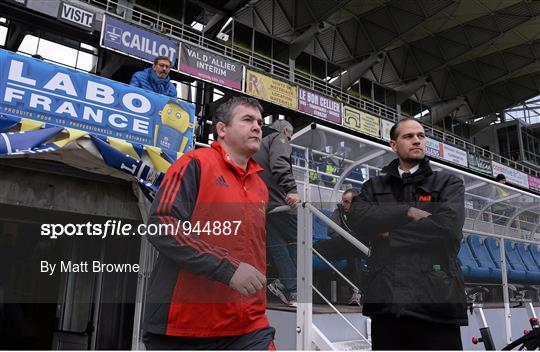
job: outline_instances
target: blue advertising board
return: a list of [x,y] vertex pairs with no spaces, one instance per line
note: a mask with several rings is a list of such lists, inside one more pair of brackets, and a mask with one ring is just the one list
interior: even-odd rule
[[53,125],[86,131],[93,134],[116,138],[137,144],[155,146],[177,152],[186,152],[192,148],[194,118],[194,108],[193,104],[104,78],[6,51],[0,49],[0,116],[31,119]]
[[108,15],[104,15],[103,25],[101,35],[101,45],[106,48],[120,52],[152,63],[157,56],[166,56],[170,58],[172,68],[176,70],[178,63],[178,55],[179,43],[164,37],[130,24]]

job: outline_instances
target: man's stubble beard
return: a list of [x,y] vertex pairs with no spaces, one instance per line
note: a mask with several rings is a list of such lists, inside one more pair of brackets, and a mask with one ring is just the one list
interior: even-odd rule
[[420,163],[425,157],[425,153],[421,154],[423,155],[417,157],[407,156],[402,156],[398,154],[399,159],[405,162],[410,163]]

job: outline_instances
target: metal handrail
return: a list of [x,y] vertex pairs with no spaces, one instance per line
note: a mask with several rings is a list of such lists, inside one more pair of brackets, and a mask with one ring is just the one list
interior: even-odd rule
[[[351,328],[366,342],[371,343],[354,325],[350,320],[346,317],[312,284],[313,270],[312,264],[314,251],[319,257],[320,255],[312,246],[312,228],[311,214],[312,214],[326,223],[336,230],[347,240],[364,252],[368,252],[367,248],[308,202],[304,202],[298,209],[298,267],[297,280],[299,299],[306,299],[305,303],[298,303],[297,312],[297,349],[311,349],[310,344],[316,342],[313,338],[313,331],[318,328],[312,322],[312,313],[311,304],[307,303],[307,299],[311,299],[313,292],[319,295],[330,308]],[[328,342],[323,333],[318,330],[316,331]],[[338,273],[340,271],[334,268]]]
[[[207,48],[251,66],[263,70],[288,81],[290,80],[290,68],[287,64],[243,48],[233,43],[229,46],[205,37],[203,33],[198,32],[192,28],[170,17],[137,5],[132,8],[117,4],[116,0],[79,0],[105,9],[105,12],[116,15],[113,8],[122,8],[130,12],[139,16],[139,22],[132,18],[132,22],[154,29],[156,24],[161,25],[163,29],[162,34],[178,39],[182,39],[194,44]],[[400,116],[397,110],[379,103],[353,96],[330,84],[327,80],[316,77],[294,68],[293,83],[339,99],[343,102],[369,112],[373,112],[380,117],[396,122]],[[421,121],[429,135],[435,137],[441,141],[448,142],[480,155],[489,157],[490,159],[534,176],[540,176],[540,172],[527,166],[479,147],[465,140],[443,131],[439,131],[427,124]],[[174,24],[162,20],[162,18],[177,22]]]
[[368,256],[369,256],[370,251],[368,247],[351,235],[330,219],[314,206],[311,204],[306,202],[302,205],[313,213],[328,226],[331,228],[344,238],[363,253]]
[[[317,251],[313,247],[312,249],[313,252],[341,277],[352,287],[355,293],[359,292],[359,288],[353,283],[344,275],[333,265]],[[268,214],[273,214],[281,212],[285,212],[295,208],[292,208],[287,205],[283,205],[275,208],[268,212]],[[331,223],[336,226],[333,226],[333,228],[341,230],[338,232],[341,234],[344,232],[352,237],[352,235],[348,234],[345,230],[321,213],[321,215],[329,220],[327,224]],[[358,243],[359,243],[363,246],[357,239]],[[355,242],[352,244],[356,246]],[[323,218],[322,220],[326,222]]]
[[355,293],[357,293],[360,291],[358,287],[353,283],[343,274],[329,261],[321,254],[316,250],[312,248],[313,253],[315,254],[331,268],[332,270],[352,287]]
[[[507,341],[511,341],[511,328],[509,300],[507,271],[507,265],[504,247],[502,242],[499,247],[501,260],[501,270],[504,300],[505,318],[505,336]],[[356,332],[366,341],[369,341],[329,300],[314,286],[311,283],[309,288],[320,296],[328,306]],[[489,233],[478,231],[474,231],[463,229],[463,232],[471,234],[476,234],[484,236],[488,236],[497,238],[501,241],[508,240],[532,244],[538,244],[534,241],[517,239],[508,236],[500,235],[496,235]],[[304,208],[322,220],[327,220],[325,215],[317,211],[312,211],[317,209],[308,203],[304,203]],[[316,254],[320,256],[320,254],[313,250]]]
[[331,302],[317,289],[312,285],[312,289],[333,309],[338,315],[341,318],[356,332],[367,342],[371,345],[371,343],[368,338],[367,338],[349,321]]

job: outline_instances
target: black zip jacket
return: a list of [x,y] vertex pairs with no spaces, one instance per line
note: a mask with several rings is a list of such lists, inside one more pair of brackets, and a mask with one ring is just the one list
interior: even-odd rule
[[297,193],[297,185],[293,174],[290,156],[291,156],[292,148],[288,139],[285,135],[267,126],[263,126],[263,137],[260,149],[252,158],[265,170],[258,175],[263,179],[269,190],[269,198],[268,211],[282,205],[286,205],[285,198],[288,193]]
[[[368,272],[361,286],[365,287],[363,313],[368,316],[383,314],[405,315],[436,322],[460,325],[467,325],[466,303],[463,278],[457,260],[464,222],[464,186],[462,180],[456,176],[447,172],[433,172],[426,157],[421,163],[418,170],[408,178],[402,179],[398,173],[399,159],[394,160],[382,170],[384,175],[372,178],[365,183],[359,196],[355,197],[350,210],[349,222],[361,240],[370,244],[371,252],[368,262]],[[415,222],[406,215],[410,207],[415,207],[429,212],[433,215]],[[380,234],[389,232],[387,237]]]

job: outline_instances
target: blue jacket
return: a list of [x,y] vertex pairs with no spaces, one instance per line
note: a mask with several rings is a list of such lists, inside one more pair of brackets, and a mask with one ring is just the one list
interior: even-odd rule
[[160,79],[151,67],[144,70],[136,72],[131,78],[130,85],[142,88],[148,90],[153,91],[157,93],[166,95],[172,97],[177,97],[177,93],[175,85],[170,82],[169,76],[163,79]]

